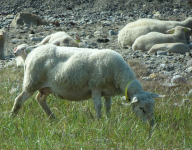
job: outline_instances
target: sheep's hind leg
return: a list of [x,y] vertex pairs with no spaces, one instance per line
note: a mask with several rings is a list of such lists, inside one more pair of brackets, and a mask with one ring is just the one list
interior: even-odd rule
[[102,104],[101,95],[101,91],[99,90],[93,90],[92,93],[92,97],[94,104],[97,115],[98,118],[101,118],[101,112]]
[[42,88],[44,89],[40,89],[38,94],[36,95],[36,99],[39,104],[43,110],[50,119],[55,119],[55,116],[50,109],[46,102],[46,99],[47,97],[51,92],[49,88]]
[[105,105],[107,117],[110,117],[111,103],[111,97],[104,97],[105,99]]
[[33,95],[34,92],[22,91],[23,92],[19,94],[16,98],[11,112],[10,117],[15,117],[15,116],[18,112],[24,102]]

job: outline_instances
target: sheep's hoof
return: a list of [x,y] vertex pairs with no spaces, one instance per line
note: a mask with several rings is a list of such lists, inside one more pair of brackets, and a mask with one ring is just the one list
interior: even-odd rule
[[56,120],[56,118],[54,114],[52,113],[48,118],[51,120]]

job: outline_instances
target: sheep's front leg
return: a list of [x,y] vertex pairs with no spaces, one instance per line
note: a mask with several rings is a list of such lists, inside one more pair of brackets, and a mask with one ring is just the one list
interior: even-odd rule
[[111,103],[111,97],[104,97],[105,99],[105,105],[107,117],[110,117]]
[[11,112],[10,117],[15,117],[15,116],[18,112],[24,102],[33,95],[33,92],[21,91],[23,92],[19,94],[16,98]]
[[96,89],[97,90],[93,90],[92,93],[92,97],[95,108],[97,115],[98,118],[101,118],[101,112],[102,104],[101,95],[101,91]]
[[46,102],[46,100],[47,96],[51,93],[47,87],[47,89],[45,88],[38,91],[40,92],[36,95],[36,99],[39,104],[46,114],[50,119],[55,119],[55,116],[50,109]]

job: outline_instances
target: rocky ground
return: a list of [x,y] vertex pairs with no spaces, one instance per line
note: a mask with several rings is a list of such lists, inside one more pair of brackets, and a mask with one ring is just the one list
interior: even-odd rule
[[[117,51],[123,56],[125,60],[139,61],[143,65],[147,66],[147,74],[144,76],[139,76],[144,80],[151,80],[157,76],[153,74],[158,74],[164,76],[168,80],[178,77],[185,80],[191,77],[192,66],[191,53],[187,53],[184,55],[179,54],[159,53],[159,54],[150,56],[146,52],[136,51],[135,52],[130,49],[125,49],[121,48],[117,41],[117,33],[128,23],[134,21],[140,18],[155,18],[165,20],[174,20],[181,21],[192,15],[190,1],[180,0],[125,0],[115,0],[117,1],[109,0],[64,0],[66,1],[58,0],[8,0],[0,0],[0,28],[4,28],[9,34],[10,38],[9,42],[6,46],[6,60],[1,60],[1,68],[7,62],[11,65],[13,58],[14,60],[13,49],[18,45],[24,43],[30,45],[34,45],[40,42],[45,36],[58,31],[64,31],[73,37],[78,36],[82,39],[87,41],[90,48],[107,49],[111,49]],[[13,19],[18,12],[27,12],[36,14],[50,23],[48,26],[33,26],[9,27]],[[59,22],[59,27],[52,23],[58,20]],[[35,33],[33,37],[29,36],[31,32]]]

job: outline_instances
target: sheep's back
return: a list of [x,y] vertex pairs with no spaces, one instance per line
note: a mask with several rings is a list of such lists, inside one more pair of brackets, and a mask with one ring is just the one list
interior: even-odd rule
[[52,85],[60,86],[62,89],[62,85],[63,86],[71,88],[80,88],[86,86],[84,85],[89,85],[89,88],[98,87],[103,87],[107,85],[110,86],[110,85],[114,87],[114,84],[119,85],[113,82],[118,81],[121,76],[121,72],[125,72],[125,75],[129,74],[129,76],[134,76],[134,74],[130,68],[123,59],[120,54],[111,50],[100,50],[69,47],[57,47],[53,45],[46,45],[36,48],[38,49],[33,50],[27,58],[25,63],[26,65],[25,77],[26,81],[31,78],[33,82],[34,81],[44,82],[47,81],[51,82]]

